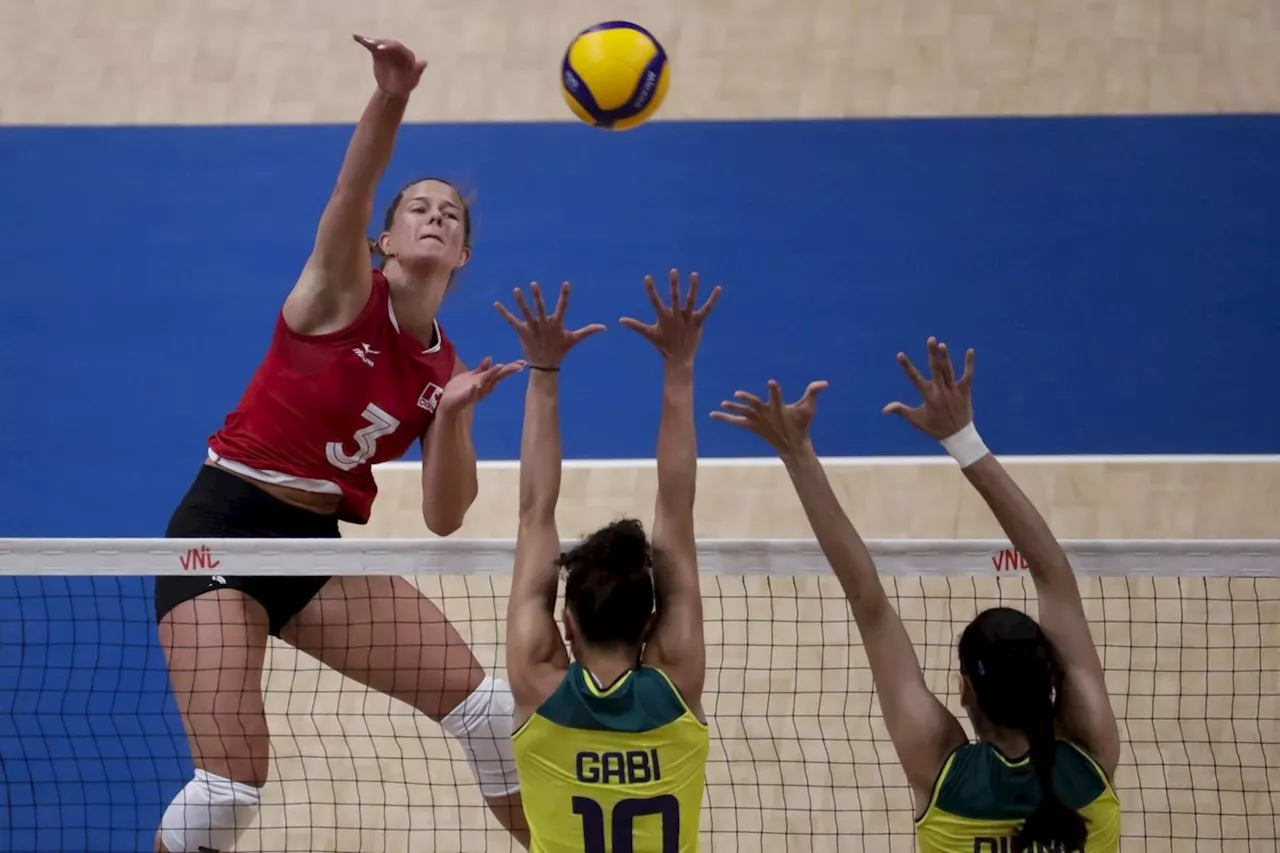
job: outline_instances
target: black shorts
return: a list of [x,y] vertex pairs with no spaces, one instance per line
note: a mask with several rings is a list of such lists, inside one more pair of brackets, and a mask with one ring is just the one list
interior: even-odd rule
[[[285,503],[237,476],[209,465],[202,465],[192,485],[172,515],[166,531],[166,538],[276,538],[331,539],[340,537],[337,515],[326,516]],[[215,589],[226,588],[238,590],[258,602],[267,611],[271,636],[278,636],[284,625],[307,605],[328,580],[330,576],[224,576],[226,583],[216,583],[207,575],[167,575],[156,577],[155,602],[157,623],[176,606]]]

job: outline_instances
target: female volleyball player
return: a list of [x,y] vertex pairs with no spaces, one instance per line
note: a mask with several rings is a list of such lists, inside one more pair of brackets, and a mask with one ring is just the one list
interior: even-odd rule
[[[562,554],[555,515],[561,476],[558,389],[561,360],[579,340],[604,327],[592,325],[570,333],[562,325],[569,291],[566,284],[550,317],[536,285],[531,288],[535,309],[532,313],[518,290],[516,299],[523,321],[497,306],[518,332],[530,369],[521,449],[520,508],[514,575],[507,610],[507,666],[516,703],[515,750],[533,850],[539,853],[691,853],[696,850],[709,739],[701,704],[705,673],[705,649],[693,523],[697,455],[693,410],[693,363],[704,320],[718,297],[719,287],[699,309],[695,273],[682,300],[676,271],[670,273],[671,306],[660,301],[651,278],[645,284],[658,316],[653,326],[626,317],[620,322],[641,333],[663,353],[664,393],[657,451],[657,493],[652,543],[637,520],[625,519],[607,525]],[[565,573],[564,639],[557,627],[554,612],[560,570]]]
[[[439,180],[418,180],[396,195],[377,243],[384,267],[371,271],[367,230],[376,186],[388,162],[405,107],[427,64],[398,42],[356,38],[372,54],[377,88],[354,132],[329,202],[322,213],[312,254],[283,306],[267,354],[236,409],[209,442],[208,459],[171,518],[167,536],[207,540],[228,537],[335,538],[342,520],[365,524],[377,490],[369,465],[401,456],[415,440],[422,444],[422,514],[431,531],[444,536],[459,528],[478,488],[470,433],[473,405],[522,363],[462,366],[435,318],[454,272],[470,259],[468,207],[451,186]],[[261,691],[267,637],[277,636],[350,678],[407,703],[439,722],[463,747],[491,810],[522,843],[527,841],[510,743],[513,706],[508,685],[487,674],[442,612],[405,579],[390,577],[239,577],[232,558],[222,558],[219,576],[159,577],[155,593],[160,639],[197,770],[162,815],[156,849],[169,853],[226,853],[254,820],[268,772],[269,738]]]
[[957,381],[945,347],[929,339],[931,377],[926,381],[903,353],[897,358],[925,401],[915,408],[896,402],[884,407],[938,440],[958,462],[1029,565],[1039,603],[1040,624],[1015,609],[995,608],[980,613],[965,629],[958,644],[962,700],[979,740],[970,744],[960,723],[928,689],[913,647],[878,578],[871,556],[833,492],[807,433],[822,382],[811,384],[798,402],[784,406],[778,384],[770,381],[768,402],[741,390],[712,417],[749,428],[770,443],[783,461],[818,540],[846,594],[867,654],[888,731],[914,793],[918,816],[916,830],[921,853],[997,853],[1031,851],[1114,853],[1118,848],[1121,810],[1110,782],[1119,760],[1119,733],[1074,576],[1066,556],[1041,516],[979,437],[972,420],[973,350],[967,353],[964,374]]

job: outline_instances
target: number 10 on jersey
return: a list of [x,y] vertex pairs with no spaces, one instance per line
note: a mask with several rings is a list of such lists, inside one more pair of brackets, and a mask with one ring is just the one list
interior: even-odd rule
[[657,816],[661,819],[661,853],[678,853],[680,832],[680,812],[677,797],[668,794],[654,797],[625,799],[616,803],[610,814],[611,844],[606,843],[604,810],[600,804],[586,797],[576,796],[572,798],[573,813],[582,819],[584,846],[584,853],[634,853],[633,824],[636,817]]

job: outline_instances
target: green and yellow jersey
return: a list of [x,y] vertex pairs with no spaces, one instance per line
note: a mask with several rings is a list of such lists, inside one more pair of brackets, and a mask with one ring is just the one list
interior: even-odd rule
[[[920,853],[1011,853],[1014,833],[1039,804],[1041,787],[1028,757],[1015,760],[1005,757],[992,743],[978,742],[960,747],[947,759],[936,781],[929,804],[915,825]],[[1054,769],[1054,790],[1064,803],[1083,817],[1089,830],[1084,853],[1117,853],[1121,824],[1119,800],[1104,772],[1088,754],[1069,741],[1058,740]]]
[[512,736],[525,814],[531,830],[531,853],[696,853],[709,743],[708,727],[691,712],[673,684],[661,670],[644,665],[629,671],[608,687],[601,687],[590,674],[574,661],[557,689]]

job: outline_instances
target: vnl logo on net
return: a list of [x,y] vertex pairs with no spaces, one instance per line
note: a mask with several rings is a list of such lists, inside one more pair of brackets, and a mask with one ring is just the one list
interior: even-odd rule
[[998,573],[1029,571],[1029,563],[1015,548],[1001,550],[992,555],[991,560],[994,570]]
[[206,545],[202,545],[197,548],[190,548],[186,550],[185,554],[179,555],[179,561],[183,571],[196,570],[210,570],[218,568],[220,560],[216,559],[211,549]]

